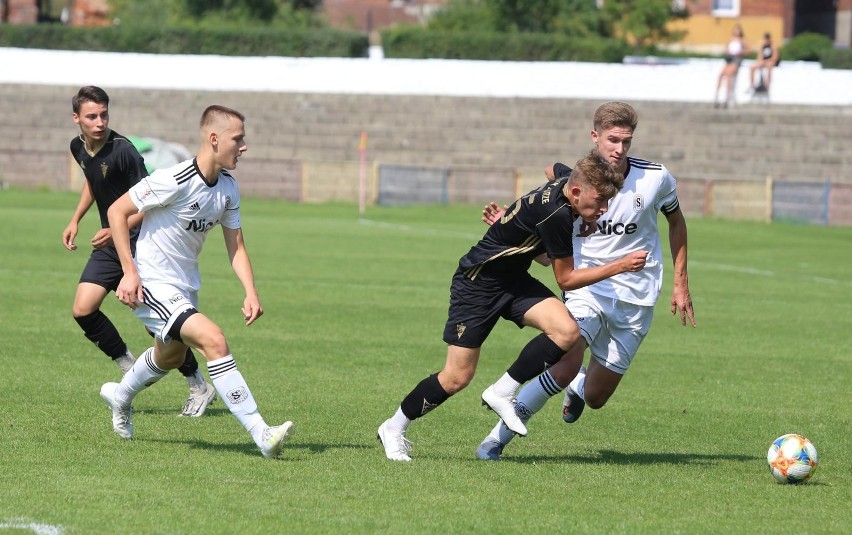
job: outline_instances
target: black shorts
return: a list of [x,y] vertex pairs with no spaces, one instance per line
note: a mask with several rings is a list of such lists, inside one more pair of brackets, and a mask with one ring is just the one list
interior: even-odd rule
[[461,270],[457,270],[452,279],[448,320],[445,326],[443,339],[447,344],[469,348],[480,348],[500,317],[515,322],[519,328],[523,328],[523,317],[530,308],[548,298],[556,298],[555,294],[544,284],[526,272],[506,278],[493,278],[481,273],[473,282],[463,274]]
[[[103,287],[109,291],[115,291],[123,276],[123,272],[117,251],[113,245],[93,250],[79,280],[80,284],[81,282],[96,284]],[[130,245],[135,252],[135,241]]]

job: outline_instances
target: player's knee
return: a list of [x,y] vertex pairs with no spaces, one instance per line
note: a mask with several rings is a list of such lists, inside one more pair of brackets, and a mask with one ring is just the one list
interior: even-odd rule
[[201,337],[198,337],[196,341],[202,354],[209,360],[223,357],[229,353],[227,341],[222,331],[218,329],[206,331]]
[[474,374],[463,370],[450,370],[444,369],[439,375],[439,380],[441,385],[448,394],[453,395],[467,387],[472,380]]
[[552,333],[548,333],[549,337],[554,341],[554,343],[567,352],[570,349],[580,340],[580,331],[575,321],[571,321],[557,327]]

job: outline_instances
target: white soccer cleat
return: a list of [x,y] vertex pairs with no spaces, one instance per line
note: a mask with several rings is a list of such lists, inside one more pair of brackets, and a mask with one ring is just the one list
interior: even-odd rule
[[263,457],[269,459],[280,458],[282,453],[283,446],[286,441],[294,432],[294,425],[290,420],[280,425],[266,428],[263,433],[260,447]]
[[115,392],[119,384],[112,382],[108,382],[103,385],[100,391],[100,395],[112,410],[112,420],[114,432],[123,439],[130,439],[133,437],[134,429],[131,421],[131,417],[133,412],[132,407],[123,407],[115,401]]
[[411,458],[409,454],[412,448],[412,443],[405,437],[405,433],[400,431],[395,430],[388,428],[388,421],[384,421],[379,427],[377,433],[377,437],[380,441],[385,449],[386,457],[391,460],[397,461],[410,462]]
[[198,417],[202,416],[205,412],[207,408],[216,398],[216,391],[212,384],[203,381],[203,388],[198,393],[190,391],[189,397],[185,403],[179,416]]
[[515,401],[511,395],[506,397],[498,395],[494,390],[494,386],[490,385],[483,393],[481,397],[483,405],[487,405],[492,410],[498,414],[508,428],[513,432],[521,436],[527,436],[527,429],[520,417],[516,414],[515,407]]

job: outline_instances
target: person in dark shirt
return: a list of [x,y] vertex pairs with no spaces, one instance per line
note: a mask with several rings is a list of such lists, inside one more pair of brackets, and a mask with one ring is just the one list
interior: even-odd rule
[[[763,41],[759,50],[756,60],[750,69],[750,83],[753,92],[768,92],[770,87],[772,70],[778,64],[780,57],[778,48],[772,41],[771,34],[767,32],[763,37]],[[755,83],[755,74],[761,72],[760,80],[758,84]]]
[[[113,323],[100,309],[106,295],[117,288],[123,273],[117,253],[113,245],[107,212],[112,203],[147,175],[143,158],[128,139],[109,128],[109,97],[103,89],[95,86],[81,87],[72,100],[73,120],[79,126],[81,134],[70,141],[71,154],[83,171],[85,177],[79,201],[69,223],[62,233],[62,243],[67,250],[74,251],[78,248],[74,241],[78,233],[79,223],[92,205],[96,204],[100,218],[100,227],[91,240],[92,252],[79,280],[72,310],[74,318],[83,330],[86,337],[117,364],[123,373],[130,369],[135,359]],[[180,369],[189,384],[190,394],[181,411],[182,416],[202,416],[215,397],[215,389],[202,379],[194,353],[187,351],[185,363]],[[133,221],[132,244],[135,243],[142,214],[138,214]]]
[[546,367],[555,363],[579,340],[580,334],[577,324],[561,302],[548,287],[528,272],[533,259],[545,253],[550,260],[558,286],[563,290],[575,289],[626,271],[638,271],[644,267],[647,251],[637,251],[605,265],[574,270],[572,239],[572,231],[576,217],[592,223],[607,211],[608,202],[622,186],[624,177],[593,151],[579,161],[568,176],[535,189],[509,206],[500,221],[489,227],[482,239],[461,258],[451,283],[449,312],[442,339],[449,345],[444,369],[424,379],[403,399],[395,414],[380,425],[377,435],[389,460],[410,461],[411,442],[405,437],[410,423],[432,410],[468,385],[473,378],[483,344],[500,317],[513,321],[520,327],[531,326],[542,332],[524,347],[516,360],[499,380],[482,393],[482,402],[497,413],[514,433],[526,436],[526,428],[514,411],[513,398],[520,385],[536,376]]

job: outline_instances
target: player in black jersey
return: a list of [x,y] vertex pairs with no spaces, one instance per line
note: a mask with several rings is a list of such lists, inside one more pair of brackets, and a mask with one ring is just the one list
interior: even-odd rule
[[396,413],[379,426],[378,435],[389,460],[410,461],[411,442],[405,437],[409,424],[430,411],[467,386],[473,378],[483,342],[501,317],[512,321],[520,327],[531,326],[543,332],[526,345],[504,375],[482,393],[483,403],[495,411],[512,431],[526,436],[526,428],[514,411],[513,398],[519,386],[559,360],[580,338],[579,328],[562,303],[547,286],[530,275],[528,271],[533,260],[542,253],[550,257],[558,286],[564,290],[578,288],[626,271],[637,271],[644,267],[646,251],[637,251],[606,265],[574,270],[571,234],[576,217],[592,223],[606,212],[608,202],[622,186],[624,178],[593,151],[578,162],[569,177],[546,184],[522,197],[509,207],[499,222],[489,227],[482,239],[462,257],[452,280],[449,311],[443,339],[449,345],[444,369],[424,379],[403,399]]
[[[62,242],[67,251],[77,250],[74,240],[78,232],[79,223],[92,205],[96,203],[102,227],[96,232],[91,241],[93,249],[79,281],[72,309],[73,316],[88,338],[125,373],[132,365],[135,359],[114,325],[100,309],[107,294],[117,288],[123,273],[117,253],[113,245],[107,215],[110,205],[147,174],[143,158],[129,140],[109,128],[109,97],[103,89],[93,86],[84,86],[72,99],[73,120],[79,126],[81,134],[70,141],[71,154],[83,170],[85,177],[79,201],[70,221],[62,234]],[[190,395],[181,412],[182,416],[201,416],[215,397],[215,389],[203,380],[194,354],[188,349],[184,365],[180,369],[189,384]],[[143,216],[140,212],[133,222],[132,241],[133,245]]]

